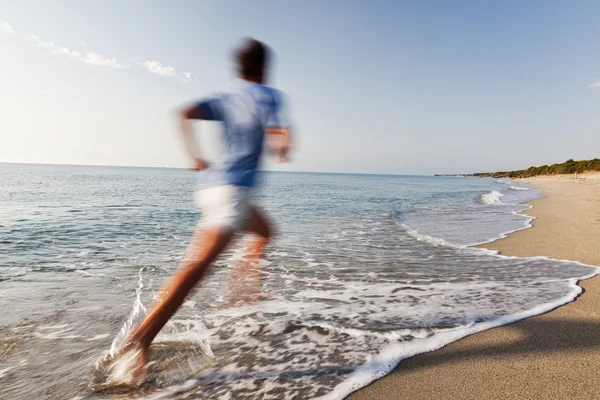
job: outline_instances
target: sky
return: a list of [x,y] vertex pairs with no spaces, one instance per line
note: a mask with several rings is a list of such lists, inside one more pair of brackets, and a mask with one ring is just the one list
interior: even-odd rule
[[[575,159],[600,158],[600,54],[598,50],[600,1],[535,1],[261,1],[54,1],[0,0],[0,162],[11,162],[176,167],[189,166],[174,114],[183,106],[236,84],[230,55],[242,37],[250,36],[265,42],[276,52],[270,83],[285,92],[297,143],[291,165],[278,165],[267,157],[265,169],[330,172],[410,174],[461,173],[518,169]],[[201,149],[209,160],[218,151],[219,126],[213,122],[196,123]]]

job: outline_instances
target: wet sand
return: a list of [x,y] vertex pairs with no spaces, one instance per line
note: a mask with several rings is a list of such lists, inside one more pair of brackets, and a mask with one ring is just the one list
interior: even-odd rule
[[[470,336],[449,345],[440,350],[420,355],[402,362],[394,372],[350,396],[351,400],[399,399],[600,399],[600,276],[579,283],[585,291],[577,300],[548,313]],[[505,239],[483,246],[490,249],[499,250],[502,254],[518,256],[546,256],[551,258],[574,260],[600,267],[600,173],[595,175],[536,177],[525,180],[535,187],[549,190],[545,199],[530,202],[535,207],[526,213],[536,217],[531,229],[515,232]]]

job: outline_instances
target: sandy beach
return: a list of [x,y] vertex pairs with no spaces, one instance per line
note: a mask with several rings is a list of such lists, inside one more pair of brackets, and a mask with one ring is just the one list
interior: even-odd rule
[[[449,345],[440,350],[422,355],[403,361],[394,372],[350,396],[351,400],[392,399],[584,399],[600,398],[600,381],[597,376],[600,369],[600,276],[579,283],[585,291],[576,300],[551,312],[470,336]],[[525,180],[536,188],[548,190],[546,198],[529,203],[535,207],[526,213],[536,217],[532,228],[516,232],[507,238],[484,246],[512,256],[546,256],[551,258],[573,260],[588,264],[600,266],[600,174],[584,174],[577,176],[536,177]]]

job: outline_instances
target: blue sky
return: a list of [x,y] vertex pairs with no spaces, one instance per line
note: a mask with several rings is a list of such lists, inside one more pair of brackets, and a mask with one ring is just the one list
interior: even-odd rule
[[[272,83],[286,92],[299,142],[293,165],[277,166],[267,160],[266,168],[314,171],[419,174],[469,172],[519,168],[574,159],[600,157],[600,83],[600,54],[598,50],[600,3],[579,1],[429,2],[278,2],[186,1],[161,2],[73,1],[37,2],[0,0],[0,161],[184,167],[188,164],[172,112],[187,102],[224,89],[235,82],[229,54],[241,37],[252,36],[269,44],[276,52]],[[209,158],[216,152],[217,127],[201,122],[199,135]]]

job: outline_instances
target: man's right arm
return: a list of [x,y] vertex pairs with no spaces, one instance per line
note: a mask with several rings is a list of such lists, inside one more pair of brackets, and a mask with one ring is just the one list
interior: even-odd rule
[[219,98],[214,98],[198,103],[193,104],[182,109],[179,114],[180,126],[181,130],[188,153],[194,161],[193,170],[200,171],[209,168],[208,163],[201,157],[198,144],[194,134],[193,125],[192,120],[222,120],[220,109]]
[[197,171],[200,171],[208,168],[208,163],[200,156],[198,144],[195,137],[192,122],[192,120],[199,119],[203,119],[203,110],[201,106],[197,104],[192,105],[184,108],[179,112],[180,127],[188,153],[194,161],[193,167],[192,168]]

